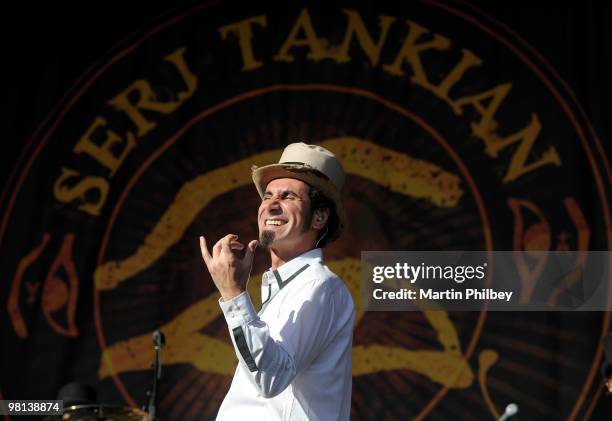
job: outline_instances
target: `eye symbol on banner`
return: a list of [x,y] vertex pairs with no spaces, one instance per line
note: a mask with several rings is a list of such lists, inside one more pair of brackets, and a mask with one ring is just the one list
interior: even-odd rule
[[[61,248],[51,265],[42,284],[42,297],[38,296],[41,289],[41,282],[24,281],[24,276],[26,272],[41,256],[51,238],[50,234],[44,233],[42,242],[29,253],[21,259],[14,276],[8,301],[8,312],[15,331],[20,338],[28,338],[27,324],[23,317],[21,309],[23,302],[31,306],[40,301],[43,313],[47,321],[53,330],[62,336],[73,337],[78,336],[78,330],[75,323],[75,314],[78,295],[78,276],[72,258],[72,248],[75,237],[72,233],[65,235]],[[25,300],[21,300],[21,296],[25,291],[26,295]],[[62,270],[68,280],[61,278]],[[65,316],[60,313],[61,309],[65,309]]]
[[[551,225],[542,210],[529,201],[512,198],[508,198],[508,205],[515,217],[513,241],[514,250],[523,252],[514,254],[515,264],[519,271],[521,284],[520,293],[520,303],[528,303],[548,261],[547,255],[533,252],[554,250],[559,251],[566,251],[574,246],[578,252],[574,270],[563,277],[548,298],[548,304],[552,305],[564,294],[568,294],[571,288],[582,279],[582,269],[585,265],[591,232],[584,214],[575,198],[571,197],[566,197],[563,202],[567,213],[575,231],[576,244],[570,247],[567,243],[569,235],[564,231],[557,236],[558,242],[554,245]],[[574,296],[580,302],[584,302],[584,295]],[[528,221],[534,221],[529,226]]]

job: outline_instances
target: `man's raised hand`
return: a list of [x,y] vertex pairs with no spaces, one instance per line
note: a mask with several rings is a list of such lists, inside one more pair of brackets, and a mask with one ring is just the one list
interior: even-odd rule
[[204,236],[200,236],[200,245],[202,257],[212,278],[224,301],[230,300],[241,293],[246,290],[246,286],[253,263],[254,253],[258,244],[258,240],[253,240],[246,246],[238,241],[238,236],[234,234],[229,234],[219,240],[212,248],[212,255],[209,251]]

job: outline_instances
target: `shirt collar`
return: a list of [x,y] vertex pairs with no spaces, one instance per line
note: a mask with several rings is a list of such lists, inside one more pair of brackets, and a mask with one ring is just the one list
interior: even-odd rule
[[316,248],[300,255],[285,263],[275,270],[270,269],[263,273],[262,288],[262,305],[265,305],[276,293],[310,266],[314,264],[318,264],[322,262],[322,248]]
[[[296,257],[285,263],[276,269],[276,271],[281,278],[285,282],[292,277],[296,275],[296,272],[306,265],[312,265],[315,263],[321,263],[322,259],[322,248],[316,248],[308,251]],[[274,273],[270,268],[269,272]]]

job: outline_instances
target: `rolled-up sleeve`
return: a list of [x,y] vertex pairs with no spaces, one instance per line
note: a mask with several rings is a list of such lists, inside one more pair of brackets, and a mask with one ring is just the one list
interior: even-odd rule
[[297,374],[302,369],[320,353],[335,333],[332,324],[332,317],[335,312],[333,292],[324,284],[317,284],[312,288],[302,289],[300,296],[287,301],[284,306],[279,318],[278,331],[271,333],[269,325],[260,319],[246,291],[229,301],[220,301],[220,305],[226,320],[238,359],[250,373],[254,384],[263,396],[267,398],[276,396],[290,384]]

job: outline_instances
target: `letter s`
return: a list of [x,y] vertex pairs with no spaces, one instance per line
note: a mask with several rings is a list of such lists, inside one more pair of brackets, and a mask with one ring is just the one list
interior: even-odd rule
[[[79,176],[79,172],[66,168],[62,168],[62,174],[59,176],[54,185],[54,195],[57,200],[63,203],[70,203],[80,198],[81,205],[77,208],[94,216],[98,216],[107,196],[109,188],[108,182],[104,178],[95,176],[87,176],[71,187],[65,186],[64,182],[68,179]],[[98,198],[87,198],[87,193],[93,190],[98,190]]]

